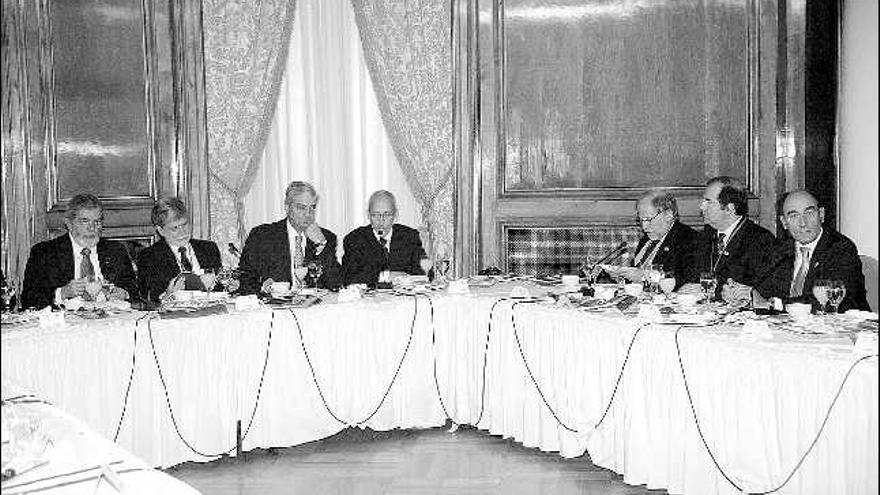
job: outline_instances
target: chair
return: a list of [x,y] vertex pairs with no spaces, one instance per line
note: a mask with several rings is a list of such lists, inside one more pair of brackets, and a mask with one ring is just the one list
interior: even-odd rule
[[860,255],[865,282],[868,303],[872,311],[876,312],[880,311],[880,306],[878,306],[878,291],[880,291],[880,281],[878,281],[878,259],[867,255]]

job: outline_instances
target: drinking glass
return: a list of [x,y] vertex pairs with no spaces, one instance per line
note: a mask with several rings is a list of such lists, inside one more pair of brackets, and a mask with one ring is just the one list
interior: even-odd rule
[[673,291],[675,287],[676,280],[671,273],[665,273],[663,277],[659,282],[659,286],[662,292],[668,297]]
[[[227,267],[223,267],[220,271],[217,276],[217,282],[223,287],[224,291],[228,293],[233,291],[237,289],[237,282],[236,278],[237,274],[235,269]],[[233,284],[235,286],[233,289]]]
[[217,279],[217,274],[214,268],[205,268],[202,273],[199,277],[204,287],[206,292],[210,295]]
[[315,261],[310,261],[307,266],[309,281],[309,285],[315,288],[319,287],[318,286],[318,282],[323,273],[323,265]]
[[649,293],[656,294],[660,292],[660,282],[664,275],[662,271],[657,269],[651,264],[647,264],[644,269],[644,277],[646,288]]
[[15,285],[10,283],[9,285],[5,284],[2,286],[2,290],[0,290],[0,295],[2,295],[2,302],[3,304],[2,309],[5,311],[12,311],[15,305],[16,291]]
[[433,266],[433,263],[430,258],[426,255],[422,255],[419,260],[419,265],[423,272],[424,272],[427,276]]
[[839,305],[840,305],[845,297],[846,293],[846,286],[841,280],[831,280],[828,284],[828,288],[827,292],[828,298],[828,303],[831,314],[837,314]]
[[825,309],[829,298],[828,294],[830,281],[825,279],[815,280],[812,290],[812,294],[819,303],[819,307],[816,314],[825,314]]
[[714,272],[709,271],[700,273],[700,286],[703,293],[705,303],[709,303],[714,299],[717,286],[717,280]]

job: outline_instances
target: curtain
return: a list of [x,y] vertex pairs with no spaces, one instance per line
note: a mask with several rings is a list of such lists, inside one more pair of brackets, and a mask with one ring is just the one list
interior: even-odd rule
[[253,178],[271,123],[283,70],[295,5],[294,0],[203,0],[203,21],[208,143],[211,238],[223,247],[228,242],[240,243],[243,230],[242,213],[243,198]]
[[398,222],[417,228],[421,223],[420,207],[410,190],[387,137],[364,59],[351,5],[345,0],[299,0],[289,45],[289,52],[273,124],[251,187],[245,198],[244,225],[249,229],[259,224],[284,218],[284,193],[286,185],[293,180],[304,180],[313,184],[319,193],[317,222],[334,232],[341,238],[354,228],[367,223],[366,204],[369,194],[378,189],[387,189],[396,195],[399,212]]
[[382,115],[396,155],[415,196],[420,203],[434,246],[439,254],[450,257],[453,253],[453,205],[452,114],[451,3],[445,0],[418,0],[402,2],[398,0],[352,0],[358,27]]

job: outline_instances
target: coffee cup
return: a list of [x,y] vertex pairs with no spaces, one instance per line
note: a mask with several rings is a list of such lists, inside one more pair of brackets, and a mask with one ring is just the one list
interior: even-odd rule
[[807,318],[810,316],[812,308],[810,304],[800,303],[790,303],[785,306],[787,313],[793,318],[797,320],[802,320]]

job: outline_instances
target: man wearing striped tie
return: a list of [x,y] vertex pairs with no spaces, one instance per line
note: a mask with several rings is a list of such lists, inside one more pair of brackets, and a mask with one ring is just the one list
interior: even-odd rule
[[797,190],[787,193],[782,199],[779,217],[783,227],[791,236],[787,239],[780,239],[768,264],[767,274],[763,281],[754,287],[763,298],[777,297],[786,301],[798,301],[819,305],[812,290],[817,280],[839,280],[846,286],[846,294],[838,310],[843,311],[850,309],[869,310],[861,261],[855,244],[844,235],[824,225],[825,210],[811,193],[805,190]]
[[67,234],[37,244],[32,247],[27,264],[22,288],[22,306],[26,308],[42,308],[51,304],[62,305],[69,299],[76,297],[95,298],[101,294],[109,299],[127,300],[130,295],[136,294],[136,278],[131,260],[123,246],[117,242],[101,238],[103,223],[103,208],[98,198],[90,194],[81,194],[73,197],[68,204],[64,222],[68,230]]

